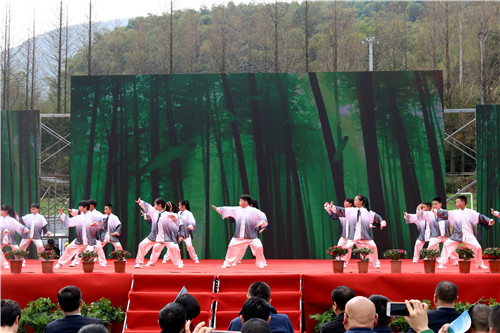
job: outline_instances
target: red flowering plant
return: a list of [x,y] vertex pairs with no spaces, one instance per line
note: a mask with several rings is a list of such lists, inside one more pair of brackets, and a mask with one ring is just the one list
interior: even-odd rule
[[119,261],[125,261],[125,259],[131,256],[131,253],[127,251],[121,250],[114,250],[116,251],[112,251],[110,254],[111,257],[116,259]]
[[348,249],[340,246],[332,246],[327,249],[326,252],[331,255],[334,260],[342,260],[341,258],[348,253]]
[[53,259],[58,259],[59,257],[55,251],[56,250],[45,250],[41,252],[40,251],[39,256],[42,258],[46,261],[55,260]]
[[496,247],[494,248],[488,248],[483,251],[483,257],[484,259],[495,260],[499,260],[500,258],[500,248]]
[[474,257],[475,253],[475,252],[471,249],[467,247],[461,246],[457,248],[456,251],[458,254],[460,259],[463,259],[464,261],[468,261]]
[[375,252],[374,251],[374,250],[370,248],[356,248],[353,250],[353,254],[358,255],[360,256],[361,261],[369,261],[368,255]]
[[399,259],[403,259],[407,257],[407,252],[406,250],[398,249],[390,249],[386,251],[383,254],[386,259],[389,259],[394,261],[398,261]]

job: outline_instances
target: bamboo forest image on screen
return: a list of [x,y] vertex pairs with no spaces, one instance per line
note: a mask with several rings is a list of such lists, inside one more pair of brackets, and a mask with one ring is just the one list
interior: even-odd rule
[[201,258],[223,258],[235,226],[221,218],[210,206],[238,205],[240,195],[246,192],[258,200],[259,208],[267,214],[269,226],[262,236],[266,258],[326,258],[326,248],[337,243],[340,233],[340,224],[329,217],[323,207],[325,201],[343,205],[344,198],[362,194],[369,198],[371,208],[387,220],[389,228],[373,231],[380,252],[392,246],[412,250],[417,231],[404,223],[402,211],[414,212],[417,205],[438,195],[445,198],[443,141],[442,75],[440,71],[423,72],[376,72],[273,74],[211,74],[72,77],[71,143],[71,198],[73,207],[82,199],[96,198],[100,211],[108,201],[123,223],[122,244],[134,254],[140,241],[148,235],[150,227],[141,216],[139,206],[133,201],[140,197],[151,204],[157,196],[175,202],[188,199],[197,223],[193,244]]

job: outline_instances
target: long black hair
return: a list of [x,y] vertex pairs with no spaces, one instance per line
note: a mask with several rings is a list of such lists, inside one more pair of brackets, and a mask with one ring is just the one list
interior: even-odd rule
[[168,201],[166,203],[165,209],[170,212],[175,213],[179,212],[178,211],[178,206],[173,204],[172,202]]
[[362,195],[358,195],[357,194],[358,200],[363,202],[363,207],[367,209],[369,212],[370,210],[368,198]]
[[189,211],[190,211],[190,205],[188,200],[181,200],[179,203],[187,208],[185,209]]

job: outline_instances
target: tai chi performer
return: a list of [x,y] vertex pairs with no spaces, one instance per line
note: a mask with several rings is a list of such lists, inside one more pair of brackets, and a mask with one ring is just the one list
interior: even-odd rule
[[[415,224],[419,233],[418,237],[415,243],[414,250],[413,263],[418,263],[421,251],[426,242],[430,241],[431,231],[430,222],[427,220],[422,218],[421,215],[415,214],[408,214],[407,212],[403,212],[406,224]],[[416,212],[422,211],[426,212],[430,212],[431,208],[431,203],[422,203],[417,206]]]
[[[194,248],[192,244],[193,233],[196,229],[196,221],[190,209],[190,205],[188,200],[181,200],[178,205],[179,212],[178,213],[179,220],[179,224],[184,229],[184,235],[180,235],[182,240],[179,240],[179,244],[183,240],[185,244],[190,257],[195,263],[199,263],[199,259]],[[165,255],[162,262],[165,263],[170,259],[168,251]]]
[[[158,243],[164,243],[169,249],[173,249],[170,253],[170,257],[175,266],[179,268],[183,268],[183,265],[180,254],[180,250],[178,246],[178,224],[177,227],[177,232],[175,232],[172,217],[168,217],[173,213],[168,213],[165,209],[167,204],[165,200],[161,198],[157,198],[154,202],[154,207],[139,198],[136,202],[140,205],[145,214],[145,218],[148,223],[151,223],[151,231],[147,237],[139,244],[136,260],[135,268],[143,268],[144,258],[148,251]],[[150,260],[151,264],[148,266],[152,266],[155,261],[151,262],[155,250],[153,250]],[[157,253],[157,260],[161,252],[162,246],[159,253]],[[175,238],[173,236],[174,232],[177,234]]]
[[236,260],[241,252],[249,246],[256,257],[256,264],[258,268],[264,268],[266,263],[263,251],[263,246],[258,234],[264,231],[268,224],[266,215],[261,211],[255,208],[249,206],[252,200],[251,196],[243,194],[240,198],[239,207],[217,207],[213,205],[214,210],[221,214],[222,218],[233,217],[236,223],[235,234],[229,243],[224,264],[220,267],[225,268],[230,267]]
[[[344,217],[339,217],[337,214],[333,213],[328,202],[325,202],[324,207],[330,217],[335,220],[338,219],[340,222],[342,230],[341,236],[338,242],[337,246],[345,247],[347,243],[349,234],[349,221]],[[344,208],[346,208],[353,207],[354,203],[354,199],[350,198],[346,198],[344,201]]]
[[[97,230],[95,227],[97,223],[93,221],[93,218],[89,211],[90,206],[87,200],[82,200],[79,204],[79,208],[80,214],[77,215],[71,218],[62,212],[62,208],[59,209],[60,213],[60,218],[64,223],[64,227],[75,227],[76,237],[66,248],[64,252],[58,261],[54,268],[60,268],[72,259],[76,254],[77,258],[79,254],[87,249],[91,251],[94,249]],[[75,267],[76,265],[73,261],[69,267]]]
[[1,251],[5,246],[9,246],[13,250],[18,250],[19,248],[16,242],[15,235],[16,231],[21,237],[25,233],[29,233],[30,230],[20,223],[14,218],[10,215],[14,215],[12,207],[4,205],[1,206],[0,219],[1,242],[0,257],[0,263],[5,269],[9,269],[9,265],[6,259],[5,259],[3,251]]
[[442,253],[440,259],[438,260],[439,264],[438,268],[445,268],[450,256],[457,248],[460,242],[464,243],[471,248],[475,253],[474,257],[476,266],[478,268],[487,269],[488,267],[483,264],[482,253],[482,249],[476,237],[477,233],[477,224],[482,224],[488,226],[494,225],[494,220],[473,210],[466,208],[467,200],[465,196],[461,195],[456,198],[456,205],[458,209],[450,211],[444,210],[435,210],[434,212],[438,217],[449,220],[454,232],[444,244]]
[[101,245],[103,249],[109,242],[113,244],[115,250],[123,250],[123,248],[118,237],[121,235],[122,224],[120,220],[116,215],[112,213],[112,205],[109,203],[105,205],[104,212],[106,217],[103,220],[103,228],[100,233]]
[[[247,247],[244,247],[240,253],[235,261],[232,265],[232,266],[236,266],[237,264],[241,264],[241,261],[246,253]],[[249,206],[254,208],[259,209],[258,202],[256,199],[252,199],[252,200],[249,205]],[[228,218],[227,220],[230,222],[235,222],[234,219],[235,218]],[[253,253],[253,249],[251,247],[252,253],[252,255],[255,256],[255,253]],[[264,266],[267,266],[267,261],[265,261]]]
[[43,242],[41,238],[44,232],[48,237],[53,235],[47,222],[43,215],[39,214],[40,208],[40,204],[31,204],[31,213],[24,216],[20,219],[20,223],[26,226],[29,231],[28,233],[23,233],[19,248],[23,250],[26,250],[31,242],[35,244],[38,254],[44,250],[44,246]]
[[370,234],[370,229],[378,227],[382,229],[387,225],[386,221],[382,219],[382,217],[369,209],[369,203],[367,198],[361,195],[357,195],[354,200],[354,207],[343,208],[345,207],[334,206],[332,201],[330,208],[332,212],[340,217],[345,217],[349,222],[349,233],[346,245],[348,252],[344,259],[347,264],[351,256],[352,248],[355,245],[361,247],[365,247],[373,249],[374,251],[369,257],[371,264],[377,268],[380,268],[380,262],[378,258],[378,249]]

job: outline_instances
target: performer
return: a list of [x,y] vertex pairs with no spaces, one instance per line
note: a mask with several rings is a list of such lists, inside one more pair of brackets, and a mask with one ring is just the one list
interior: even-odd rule
[[476,237],[478,233],[477,228],[478,223],[488,226],[494,225],[494,221],[486,216],[479,213],[473,210],[466,208],[467,200],[465,196],[461,195],[456,198],[456,205],[458,209],[450,211],[444,210],[434,210],[434,213],[439,217],[445,219],[449,219],[453,232],[449,239],[444,243],[443,250],[440,259],[438,260],[439,264],[438,268],[445,268],[450,256],[457,248],[459,243],[461,242],[471,247],[475,254],[474,257],[477,268],[487,269],[488,267],[483,264],[482,255],[482,249]]
[[[1,218],[0,219],[1,243],[1,249],[8,245],[12,250],[18,250],[19,247],[16,243],[15,235],[16,231],[22,238],[23,233],[28,233],[31,231],[20,223],[14,218],[11,216],[16,214],[15,213],[11,206],[3,205],[1,207],[0,214]],[[5,269],[9,269],[9,265],[6,259],[5,259],[3,251],[0,250],[0,263]]]
[[[97,201],[93,199],[89,199],[89,211],[91,214],[93,222],[100,222],[96,226],[97,230],[95,230],[97,237],[95,243],[95,250],[98,254],[98,259],[99,263],[102,267],[106,267],[107,263],[106,256],[103,250],[103,246],[102,246],[100,237],[101,233],[99,230],[103,230],[104,229],[103,225],[103,221],[106,216],[96,209],[97,205]],[[75,258],[79,260],[75,263],[78,264],[81,258]],[[94,232],[91,233],[94,235]]]
[[[179,225],[183,225],[184,235],[183,240],[185,244],[190,257],[195,263],[199,263],[199,260],[195,250],[192,244],[193,234],[196,228],[196,221],[190,209],[189,201],[185,200],[181,200],[178,205],[179,213],[178,212],[179,220]],[[164,257],[162,263],[166,263],[170,259],[168,250]],[[179,239],[179,244],[181,241]]]
[[[145,256],[152,247],[157,246],[154,248],[147,266],[153,266],[159,257],[164,246],[167,246],[171,260],[176,267],[180,268],[184,267],[181,258],[178,244],[179,230],[179,224],[172,218],[177,217],[172,213],[167,213],[165,209],[168,203],[162,198],[157,198],[154,202],[154,207],[140,199],[135,202],[139,204],[146,214],[145,216],[148,223],[151,223],[151,232],[139,245],[136,260],[135,268],[142,268]],[[169,209],[173,211],[173,205],[170,203]]]
[[[236,266],[237,264],[241,264],[241,260],[242,260],[246,252],[247,247],[246,245],[238,255],[237,259],[233,262],[232,266]],[[256,199],[252,199],[252,200],[249,205],[251,207],[259,209],[258,205],[258,201]],[[226,219],[230,222],[235,222],[234,218],[231,217],[231,218]],[[263,266],[267,266],[267,261],[265,261]],[[252,251],[252,255],[255,256],[255,252],[254,254],[252,247],[251,249]]]
[[[44,250],[44,245],[42,239],[42,230],[48,237],[53,235],[47,222],[44,216],[39,213],[40,209],[40,205],[35,203],[31,205],[31,213],[24,216],[20,219],[20,223],[26,226],[29,230],[29,232],[22,235],[22,239],[19,246],[21,250],[26,250],[31,242],[35,244],[38,254]],[[23,267],[25,263],[23,260]]]
[[366,247],[373,249],[375,251],[369,256],[370,262],[376,268],[380,268],[380,262],[378,258],[378,249],[370,234],[370,228],[380,227],[381,231],[387,224],[386,221],[379,215],[369,210],[369,203],[367,198],[361,195],[357,195],[354,200],[354,207],[350,207],[346,208],[333,205],[332,201],[330,208],[332,212],[340,217],[345,217],[349,223],[349,233],[346,245],[348,252],[344,259],[347,263],[350,259],[353,246]]
[[[59,209],[60,213],[60,218],[64,223],[64,227],[75,227],[76,237],[66,248],[63,254],[58,261],[54,268],[60,268],[72,259],[76,254],[77,258],[79,254],[87,249],[93,251],[94,249],[96,237],[99,228],[94,228],[99,221],[93,221],[93,217],[89,210],[90,206],[87,200],[82,200],[79,204],[79,208],[80,214],[77,215],[71,218],[65,214],[63,212],[62,208]],[[71,262],[70,267],[74,267],[76,266],[75,262]]]
[[[225,268],[230,267],[236,260],[243,249],[246,249],[249,244],[256,257],[256,264],[258,268],[264,268],[266,263],[263,251],[263,246],[258,234],[264,231],[268,224],[266,215],[261,211],[248,205],[253,201],[250,195],[243,194],[240,198],[239,207],[217,207],[213,205],[214,210],[221,214],[222,218],[233,217],[236,223],[236,229],[235,234],[229,243],[224,264],[220,267]],[[258,229],[262,227],[260,231]]]
[[[421,215],[415,214],[408,214],[407,212],[403,212],[406,224],[415,224],[419,233],[418,237],[415,243],[414,250],[413,263],[418,263],[421,251],[426,242],[430,241],[431,231],[430,222],[427,220],[422,218]],[[420,212],[423,210],[425,212],[430,212],[431,208],[431,203],[422,203],[417,206],[416,212]]]
[[115,250],[123,250],[123,248],[118,237],[119,237],[121,233],[122,225],[120,219],[114,214],[112,212],[113,206],[109,203],[107,203],[104,208],[104,212],[106,216],[103,220],[103,228],[100,233],[101,245],[103,249],[110,241],[113,245]]
[[[347,243],[348,239],[349,231],[349,221],[347,221],[345,217],[339,217],[337,214],[333,213],[328,202],[325,202],[324,207],[327,212],[329,215],[333,220],[339,220],[341,224],[342,231],[341,236],[338,242],[337,246],[345,247]],[[354,203],[354,199],[350,198],[346,198],[344,201],[344,208],[346,208],[353,207]]]
[[[422,210],[417,210],[417,214],[420,218],[424,219],[429,223],[430,229],[430,237],[428,247],[430,249],[440,250],[439,245],[441,243],[445,243],[451,235],[450,230],[450,224],[448,220],[438,217],[431,211],[426,212]],[[432,208],[439,210],[442,208],[442,202],[441,198],[437,197],[432,200]],[[458,254],[454,252],[450,254],[454,266],[458,265]]]

